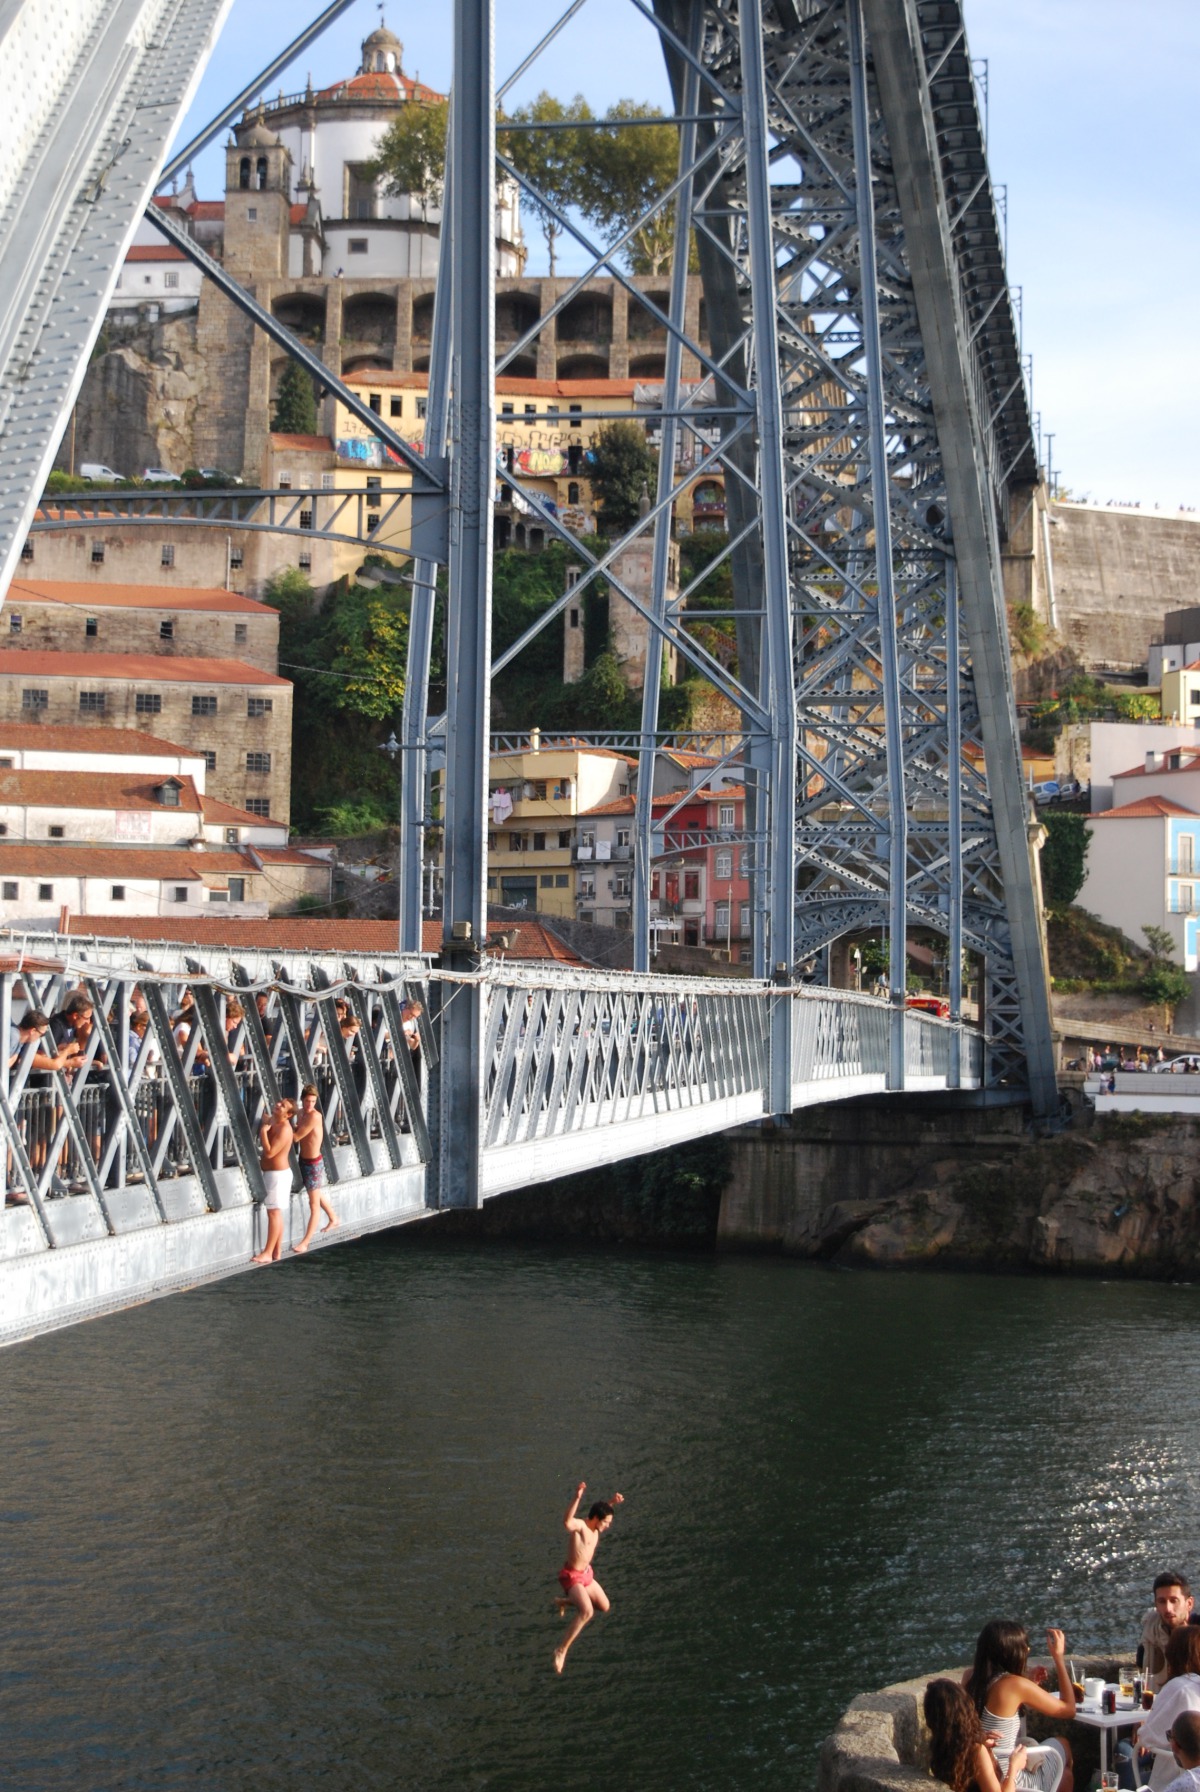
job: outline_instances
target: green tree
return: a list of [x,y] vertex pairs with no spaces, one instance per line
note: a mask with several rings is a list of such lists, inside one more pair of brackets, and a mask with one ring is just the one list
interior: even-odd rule
[[1040,818],[1047,830],[1047,837],[1041,849],[1041,867],[1044,891],[1048,902],[1055,907],[1065,907],[1074,902],[1084,882],[1090,837],[1087,817],[1073,812],[1043,813]]
[[1146,924],[1142,929],[1147,942],[1151,963],[1141,979],[1141,992],[1148,1001],[1173,1009],[1186,1000],[1191,995],[1191,982],[1186,972],[1173,962],[1176,948],[1175,941],[1168,930],[1156,925]]
[[[587,133],[580,164],[579,204],[582,211],[605,235],[609,242],[615,242],[662,196],[678,174],[679,150],[677,128],[662,120],[661,110],[645,102],[621,100],[607,110],[604,121],[615,126],[619,121],[646,120],[644,125],[624,123],[622,128],[600,128]],[[674,240],[674,203],[661,207],[635,234],[625,250],[632,272],[657,275],[670,263]]]
[[384,181],[385,192],[393,196],[415,195],[427,204],[440,202],[444,182],[446,141],[449,112],[448,101],[427,104],[411,103],[404,105],[378,141],[375,156],[365,169],[366,177]]
[[1147,941],[1147,946],[1153,963],[1169,962],[1174,959],[1175,949],[1175,941],[1167,929],[1154,925],[1147,924],[1142,929]]
[[[505,158],[561,211],[580,203],[582,172],[588,157],[590,132],[566,129],[505,131],[502,124],[497,138]],[[582,94],[565,104],[543,90],[534,101],[515,110],[506,122],[520,124],[582,124],[592,121],[592,112]],[[563,228],[552,211],[522,190],[521,204],[535,216],[547,244],[550,277],[556,274],[556,242]]]
[[299,363],[289,358],[280,378],[272,427],[275,432],[302,435],[315,435],[318,430],[315,388],[311,377]]
[[594,495],[601,503],[600,527],[611,537],[625,532],[636,521],[643,491],[653,495],[657,477],[657,456],[648,444],[644,428],[632,420],[619,419],[602,427],[594,438],[588,474]]

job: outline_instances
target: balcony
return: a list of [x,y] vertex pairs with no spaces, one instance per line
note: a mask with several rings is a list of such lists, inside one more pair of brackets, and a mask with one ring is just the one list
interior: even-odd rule
[[632,860],[633,850],[630,845],[616,845],[606,842],[600,842],[592,846],[576,845],[572,851],[573,862],[581,864],[596,864],[627,863]]

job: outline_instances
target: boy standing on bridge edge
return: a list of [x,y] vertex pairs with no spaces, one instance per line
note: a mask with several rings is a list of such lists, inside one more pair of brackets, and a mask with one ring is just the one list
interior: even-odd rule
[[600,1538],[613,1522],[614,1507],[623,1502],[624,1496],[615,1492],[611,1501],[594,1501],[585,1520],[578,1519],[576,1513],[587,1484],[580,1481],[575,1495],[564,1515],[563,1524],[569,1534],[568,1559],[558,1577],[563,1593],[558,1603],[563,1616],[568,1605],[576,1607],[570,1627],[562,1643],[554,1652],[555,1672],[561,1675],[569,1649],[597,1609],[606,1614],[610,1609],[610,1601],[595,1578],[591,1563]]

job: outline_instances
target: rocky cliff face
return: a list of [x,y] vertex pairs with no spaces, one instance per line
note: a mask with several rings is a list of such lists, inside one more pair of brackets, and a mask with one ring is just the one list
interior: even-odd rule
[[[129,476],[138,476],[146,466],[164,466],[178,473],[196,464],[194,440],[196,417],[206,377],[197,348],[197,315],[195,311],[171,316],[153,324],[143,323],[110,339],[108,349],[92,358],[76,408],[74,455],[76,467],[91,461],[104,463]],[[69,427],[55,464],[65,470],[69,464],[71,436]]]
[[924,1140],[871,1138],[869,1124],[859,1142],[797,1138],[787,1134],[735,1141],[734,1174],[722,1206],[720,1238],[726,1246],[753,1245],[844,1263],[896,1267],[937,1266],[1188,1277],[1200,1271],[1200,1129],[1191,1119],[1079,1115],[1073,1128],[1049,1140],[1009,1132]]

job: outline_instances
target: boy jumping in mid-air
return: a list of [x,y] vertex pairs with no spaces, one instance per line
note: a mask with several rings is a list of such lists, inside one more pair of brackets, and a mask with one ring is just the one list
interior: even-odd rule
[[558,1602],[561,1615],[565,1616],[568,1605],[575,1608],[573,1619],[563,1642],[554,1652],[555,1672],[561,1675],[569,1648],[597,1610],[608,1613],[610,1601],[595,1578],[591,1563],[600,1538],[613,1522],[614,1507],[623,1502],[623,1495],[615,1492],[611,1502],[597,1501],[591,1507],[585,1520],[575,1516],[587,1484],[580,1482],[573,1500],[565,1512],[563,1522],[569,1534],[566,1563],[558,1577],[563,1593]]

